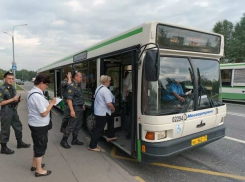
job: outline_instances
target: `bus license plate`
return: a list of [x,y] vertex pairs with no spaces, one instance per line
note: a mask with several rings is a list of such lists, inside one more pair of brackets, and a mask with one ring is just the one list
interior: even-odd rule
[[207,141],[207,135],[194,139],[191,140],[191,145],[193,146],[204,142]]

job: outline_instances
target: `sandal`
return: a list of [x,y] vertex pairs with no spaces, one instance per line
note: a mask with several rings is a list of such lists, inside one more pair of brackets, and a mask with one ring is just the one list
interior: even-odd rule
[[112,137],[114,138],[106,138],[107,142],[111,142],[112,141],[117,140],[117,137]]
[[100,148],[96,148],[92,149],[93,148],[88,148],[88,150],[93,151],[100,152],[102,150]]

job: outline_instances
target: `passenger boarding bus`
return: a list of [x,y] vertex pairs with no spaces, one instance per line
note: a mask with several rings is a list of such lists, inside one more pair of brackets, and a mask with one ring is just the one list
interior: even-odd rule
[[[223,56],[224,48],[224,39],[222,35],[185,27],[155,22],[150,22],[141,25],[132,29],[68,56],[39,69],[38,72],[44,72],[50,75],[52,79],[51,87],[53,92],[53,96],[61,97],[60,83],[69,71],[76,70],[83,72],[83,80],[81,86],[83,90],[87,107],[84,120],[87,128],[92,129],[91,125],[94,121],[93,113],[90,112],[96,87],[100,85],[100,75],[108,75],[113,79],[110,88],[109,88],[116,98],[114,118],[114,125],[118,139],[113,143],[120,148],[139,161],[144,162],[156,161],[162,158],[166,158],[177,154],[187,150],[198,148],[215,141],[225,136],[224,118],[226,114],[226,105],[221,102],[221,90],[219,60]],[[132,96],[131,135],[130,139],[125,138],[125,122],[126,116],[124,110],[125,101],[123,97],[124,81],[127,73],[132,73]],[[173,88],[174,84],[181,88],[182,95],[174,97]],[[180,97],[185,99],[179,100]]]
[[245,102],[245,63],[230,63],[226,64],[221,64],[220,67],[221,71],[222,91],[222,98],[223,100],[238,101]]

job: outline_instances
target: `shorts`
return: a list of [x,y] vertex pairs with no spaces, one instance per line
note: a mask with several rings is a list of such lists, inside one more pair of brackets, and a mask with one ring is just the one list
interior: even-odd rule
[[36,158],[41,157],[45,154],[47,148],[48,138],[48,126],[36,127],[28,125],[31,131],[31,135],[33,142],[34,157]]

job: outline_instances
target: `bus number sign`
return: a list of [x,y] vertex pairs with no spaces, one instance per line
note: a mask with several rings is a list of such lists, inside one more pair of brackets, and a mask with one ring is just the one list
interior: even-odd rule
[[183,119],[184,121],[183,116],[176,116],[172,117],[172,122],[176,122],[183,121]]

